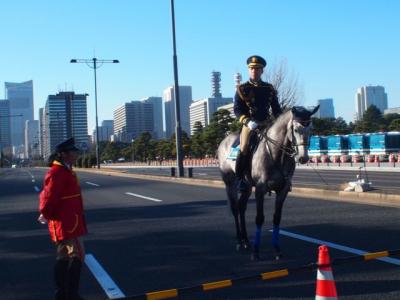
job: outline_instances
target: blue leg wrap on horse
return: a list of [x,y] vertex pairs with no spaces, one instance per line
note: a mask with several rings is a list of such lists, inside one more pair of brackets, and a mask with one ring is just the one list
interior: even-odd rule
[[254,241],[254,247],[259,247],[261,239],[261,226],[259,227],[257,227]]
[[274,247],[279,247],[279,230],[280,230],[279,226],[274,225],[273,227],[272,236],[272,243]]

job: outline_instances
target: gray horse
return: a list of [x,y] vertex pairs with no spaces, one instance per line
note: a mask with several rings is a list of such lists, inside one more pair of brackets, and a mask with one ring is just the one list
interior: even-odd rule
[[308,160],[308,149],[311,130],[311,116],[318,110],[319,106],[310,111],[302,107],[295,107],[281,114],[271,127],[258,132],[260,141],[254,152],[246,177],[249,189],[239,192],[237,186],[237,179],[235,175],[235,160],[229,158],[232,147],[238,144],[239,136],[236,132],[231,134],[224,139],[219,146],[218,151],[219,164],[222,177],[225,184],[231,210],[235,221],[237,241],[237,250],[251,249],[246,230],[245,213],[248,200],[252,192],[252,187],[255,186],[256,211],[256,231],[253,246],[252,259],[258,260],[261,235],[261,229],[264,219],[263,203],[265,194],[272,191],[276,192],[275,209],[273,217],[272,244],[275,250],[276,260],[282,256],[279,244],[279,229],[283,204],[291,187],[291,181],[296,165],[296,161],[304,165]]

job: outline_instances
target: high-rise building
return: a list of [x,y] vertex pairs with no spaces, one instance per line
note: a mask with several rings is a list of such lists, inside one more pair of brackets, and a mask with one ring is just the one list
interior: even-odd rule
[[34,120],[33,91],[33,80],[28,81],[19,83],[5,82],[5,93],[6,99],[10,101],[10,115],[23,115],[20,117],[14,117],[10,119],[11,128],[11,143],[14,147],[18,148],[22,147],[22,151],[23,150],[25,130],[25,122],[28,120]]
[[[103,120],[101,124],[101,126],[98,126],[99,130],[99,141],[110,141],[112,136],[114,132],[114,121],[112,120]],[[92,140],[95,144],[96,142],[97,136],[96,131],[96,127],[93,131],[92,138]]]
[[45,134],[45,117],[44,112],[45,114],[45,109],[43,108],[39,108],[38,116],[39,120],[39,154],[42,158],[44,154],[44,145],[46,137]]
[[389,114],[400,114],[400,107],[395,107],[393,108],[389,108],[384,110],[384,115]]
[[358,87],[355,97],[356,112],[355,115],[356,120],[361,120],[365,111],[367,110],[369,106],[374,105],[384,114],[384,110],[388,108],[388,102],[387,95],[383,86],[364,86],[359,88]]
[[152,103],[153,105],[153,111],[154,129],[152,135],[153,139],[161,139],[164,137],[163,124],[163,120],[162,101],[162,97],[148,97],[143,99],[140,101],[147,103]]
[[225,109],[223,110],[228,110],[230,112],[230,116],[235,119],[236,119],[236,116],[234,112],[234,104],[233,102],[219,107],[218,106],[218,110]]
[[39,121],[37,120],[27,120],[25,123],[25,159],[31,159],[38,158],[40,155],[39,136]]
[[0,100],[0,151],[3,151],[11,153],[11,141],[10,122],[10,104],[8,100]]
[[73,92],[61,92],[55,95],[49,95],[45,106],[44,117],[44,157],[47,158],[54,150],[57,144],[71,137],[74,137],[77,147],[86,148],[88,144],[87,102],[87,94],[76,94]]
[[[176,125],[175,110],[175,97],[174,86],[170,86],[164,90],[163,95],[163,104],[164,113],[163,111],[164,121],[163,119],[164,125],[165,137],[170,138],[175,132]],[[189,108],[192,101],[192,90],[191,86],[179,86],[180,121],[181,129],[189,135],[190,131],[190,127]]]
[[317,101],[317,105],[320,105],[319,109],[314,116],[314,117],[319,118],[335,118],[335,114],[334,109],[333,100],[332,98],[329,98],[325,99],[320,99]]
[[191,128],[190,134],[193,135],[194,133],[194,125],[196,122],[200,122],[204,128],[209,125],[213,115],[218,109],[219,107],[227,104],[232,103],[233,99],[231,98],[226,98],[220,97],[218,98],[207,98],[198,100],[193,102],[190,106],[190,130]]
[[122,105],[114,110],[114,137],[119,141],[126,142],[130,142],[135,139],[139,137],[143,132],[153,133],[153,104],[139,101],[132,101]]

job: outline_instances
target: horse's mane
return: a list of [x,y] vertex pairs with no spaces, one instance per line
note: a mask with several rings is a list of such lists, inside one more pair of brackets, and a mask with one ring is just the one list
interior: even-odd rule
[[267,131],[271,129],[272,127],[276,128],[280,128],[282,126],[287,124],[289,120],[288,120],[292,115],[291,109],[287,109],[278,116],[278,117],[267,130]]

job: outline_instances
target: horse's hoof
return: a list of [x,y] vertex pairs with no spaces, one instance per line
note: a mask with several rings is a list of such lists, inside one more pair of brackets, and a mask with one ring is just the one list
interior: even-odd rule
[[251,250],[251,244],[248,242],[244,242],[243,245],[243,250],[247,251]]

